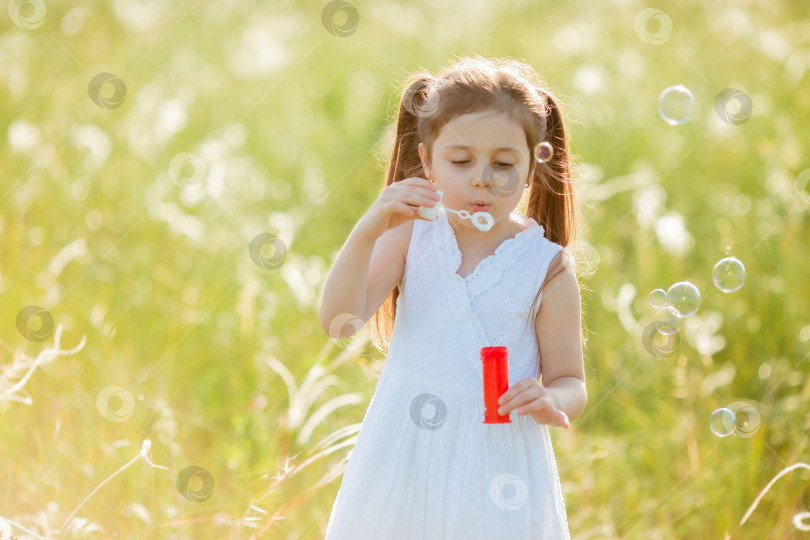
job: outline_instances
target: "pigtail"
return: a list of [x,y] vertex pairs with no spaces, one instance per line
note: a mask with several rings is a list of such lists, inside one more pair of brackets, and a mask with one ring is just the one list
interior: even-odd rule
[[[420,120],[425,119],[435,112],[437,101],[437,92],[430,92],[435,83],[435,79],[427,73],[414,74],[406,81],[405,88],[399,101],[393,146],[382,189],[397,181],[416,176],[423,176],[424,172],[418,151]],[[396,302],[401,291],[397,285],[369,321],[369,334],[372,341],[377,348],[387,354],[396,314]]]
[[545,103],[545,111],[542,134],[544,140],[552,144],[553,156],[547,163],[534,162],[535,166],[532,181],[527,214],[544,227],[546,239],[563,246],[562,250],[551,260],[543,282],[535,298],[529,314],[535,314],[534,308],[545,286],[568,266],[574,267],[575,263],[574,253],[578,234],[577,224],[578,220],[575,187],[572,171],[573,167],[568,138],[560,102],[550,92],[537,88],[538,92]]
[[544,139],[552,145],[553,155],[549,161],[541,164],[536,162],[530,195],[529,214],[544,227],[548,239],[564,247],[573,246],[577,238],[577,228],[576,203],[569,142],[559,101],[548,92],[540,91],[546,104]]
[[[572,270],[579,284],[579,277],[576,271],[576,249],[579,231],[577,226],[579,219],[575,187],[576,183],[573,177],[573,157],[569,148],[569,140],[560,101],[549,92],[538,88],[538,92],[544,98],[546,105],[546,121],[542,132],[545,140],[552,144],[553,150],[552,159],[542,164],[535,162],[536,168],[533,176],[528,215],[544,227],[546,238],[564,247],[552,259],[547,269],[544,280],[529,311],[529,316],[536,315],[535,306],[547,284],[568,268]],[[587,330],[584,320],[584,314],[581,314],[581,338],[583,345],[587,342]]]
[[423,170],[418,152],[419,136],[419,123],[421,118],[427,118],[435,109],[435,98],[428,98],[435,81],[430,75],[420,74],[411,77],[400,99],[396,124],[396,129],[391,158],[387,169],[384,187],[390,185],[394,182],[422,174]]

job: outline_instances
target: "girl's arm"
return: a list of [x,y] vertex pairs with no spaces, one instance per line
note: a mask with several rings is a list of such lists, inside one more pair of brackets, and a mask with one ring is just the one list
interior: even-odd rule
[[410,238],[414,219],[424,219],[418,216],[418,206],[433,207],[439,199],[436,186],[425,178],[411,177],[388,185],[382,191],[369,210],[356,225],[350,234],[327,277],[321,302],[320,319],[324,331],[332,338],[344,338],[357,332],[377,310],[403,277],[406,253]]
[[566,264],[565,269],[547,283],[544,288],[535,324],[541,358],[542,383],[551,397],[555,407],[563,411],[571,421],[583,411],[587,400],[585,381],[581,335],[581,301],[579,287],[571,264]]
[[[355,331],[359,329],[360,321],[365,315],[366,282],[370,261],[377,239],[366,235],[360,227],[355,226],[338,255],[327,277],[324,287],[320,312],[320,321],[325,332],[332,338],[349,337],[345,335],[340,335],[341,330],[345,330],[348,322]],[[356,325],[351,323],[357,321]]]
[[368,235],[360,223],[353,230],[340,252],[326,280],[321,304],[320,319],[325,332],[332,338],[344,338],[357,332],[368,320],[403,277],[405,261],[402,245],[404,233],[409,233],[409,226],[400,226],[390,229],[378,238]]

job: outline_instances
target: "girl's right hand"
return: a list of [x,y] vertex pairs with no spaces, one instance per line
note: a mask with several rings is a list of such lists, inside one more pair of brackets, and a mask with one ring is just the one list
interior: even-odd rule
[[410,219],[425,219],[418,215],[420,206],[433,207],[440,199],[437,186],[425,178],[415,177],[410,177],[386,186],[371,207],[357,225],[369,237],[376,239],[388,230],[397,226]]

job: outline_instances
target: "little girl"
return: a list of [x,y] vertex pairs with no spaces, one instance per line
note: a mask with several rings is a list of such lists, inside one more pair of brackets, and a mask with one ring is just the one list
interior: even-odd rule
[[[400,102],[393,150],[384,189],[350,234],[326,280],[321,307],[321,324],[330,337],[339,338],[347,318],[365,323],[374,317],[375,343],[388,354],[353,449],[327,525],[326,540],[391,539],[568,539],[569,535],[566,512],[548,426],[570,428],[569,421],[580,414],[586,405],[578,281],[567,253],[576,241],[576,209],[566,131],[560,106],[530,66],[513,60],[493,60],[479,56],[462,58],[434,77],[422,72],[407,80]],[[510,423],[484,423],[483,372],[480,351],[485,346],[507,346],[509,388],[499,399],[499,413],[510,416]],[[481,230],[457,211],[489,213],[495,221]],[[515,209],[528,189],[526,215]],[[435,220],[423,218],[433,209],[439,213]]]

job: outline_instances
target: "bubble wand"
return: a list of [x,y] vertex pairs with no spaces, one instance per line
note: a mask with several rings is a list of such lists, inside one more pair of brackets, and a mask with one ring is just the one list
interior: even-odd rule
[[420,206],[418,214],[424,218],[432,221],[437,219],[440,205],[444,207],[446,211],[454,213],[462,219],[470,219],[474,226],[481,232],[486,232],[490,230],[494,224],[494,218],[490,213],[481,211],[471,214],[465,210],[455,210],[448,208],[442,204],[443,191],[437,189],[437,194],[441,197],[433,207]]

